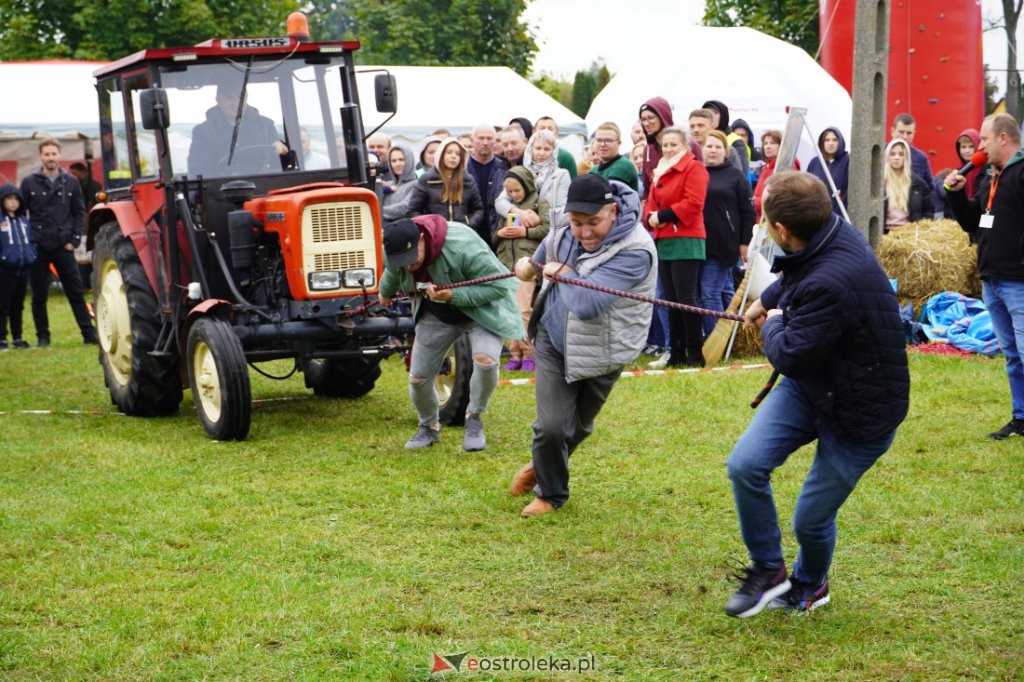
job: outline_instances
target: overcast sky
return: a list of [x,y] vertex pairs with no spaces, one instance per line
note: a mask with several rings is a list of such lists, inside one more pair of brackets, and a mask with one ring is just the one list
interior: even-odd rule
[[[612,73],[635,60],[644,59],[656,65],[657,49],[650,42],[661,35],[672,25],[700,25],[704,10],[704,0],[532,0],[524,17],[535,29],[540,49],[534,62],[534,73],[546,72],[563,80],[571,81],[576,71],[587,68],[595,59],[602,57]],[[983,36],[984,60],[991,68],[1006,69],[1006,43],[1004,30],[987,31]],[[987,19],[999,19],[1002,15],[1001,0],[952,0],[958,2],[981,2],[984,27]],[[1018,42],[1024,50],[1024,21],[1018,33]],[[1005,84],[1005,72],[995,72],[1002,88]],[[1024,58],[1020,58],[1018,66],[1024,66]]]

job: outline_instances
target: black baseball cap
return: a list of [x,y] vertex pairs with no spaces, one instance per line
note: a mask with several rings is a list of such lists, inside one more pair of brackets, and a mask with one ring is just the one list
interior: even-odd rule
[[419,229],[415,222],[409,219],[404,219],[383,225],[383,243],[387,267],[400,268],[415,264],[419,257],[418,246],[420,238]]
[[588,214],[596,214],[606,205],[614,203],[613,188],[607,179],[593,173],[588,173],[579,176],[572,181],[568,189],[567,202],[565,208],[565,212],[578,212]]

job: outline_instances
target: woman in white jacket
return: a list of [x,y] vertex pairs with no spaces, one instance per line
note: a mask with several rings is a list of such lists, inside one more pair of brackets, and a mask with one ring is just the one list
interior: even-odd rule
[[[550,213],[550,224],[552,229],[568,225],[568,218],[564,211],[570,181],[569,172],[557,166],[558,141],[554,134],[546,130],[535,131],[529,140],[522,164],[527,167],[535,177],[538,192],[551,208]],[[509,213],[520,214],[522,225],[528,228],[540,225],[540,217],[531,211],[519,209],[513,205],[504,189],[495,201],[495,210],[505,223]]]

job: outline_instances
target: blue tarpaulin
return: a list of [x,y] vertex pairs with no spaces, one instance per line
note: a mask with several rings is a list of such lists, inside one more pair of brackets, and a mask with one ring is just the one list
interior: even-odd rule
[[953,292],[944,292],[933,297],[923,306],[920,321],[924,332],[930,341],[945,341],[957,348],[991,357],[1000,351],[988,311],[982,301]]

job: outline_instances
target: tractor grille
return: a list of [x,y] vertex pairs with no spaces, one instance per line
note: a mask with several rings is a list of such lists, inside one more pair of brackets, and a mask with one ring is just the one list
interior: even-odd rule
[[350,268],[355,268],[364,267],[365,263],[365,254],[362,252],[344,252],[340,253],[314,254],[314,271],[325,271],[344,270]]
[[310,226],[312,231],[312,242],[319,243],[345,241],[360,239],[363,233],[360,207],[364,204],[335,204],[312,207],[309,211]]
[[[378,272],[377,251],[373,216],[368,203],[355,201],[340,201],[331,203],[320,203],[307,206],[303,211],[302,230],[303,274],[308,283],[309,273],[325,271],[342,271],[353,268],[372,268]],[[341,294],[350,290],[340,290],[315,292],[307,290],[307,294],[320,296]]]

